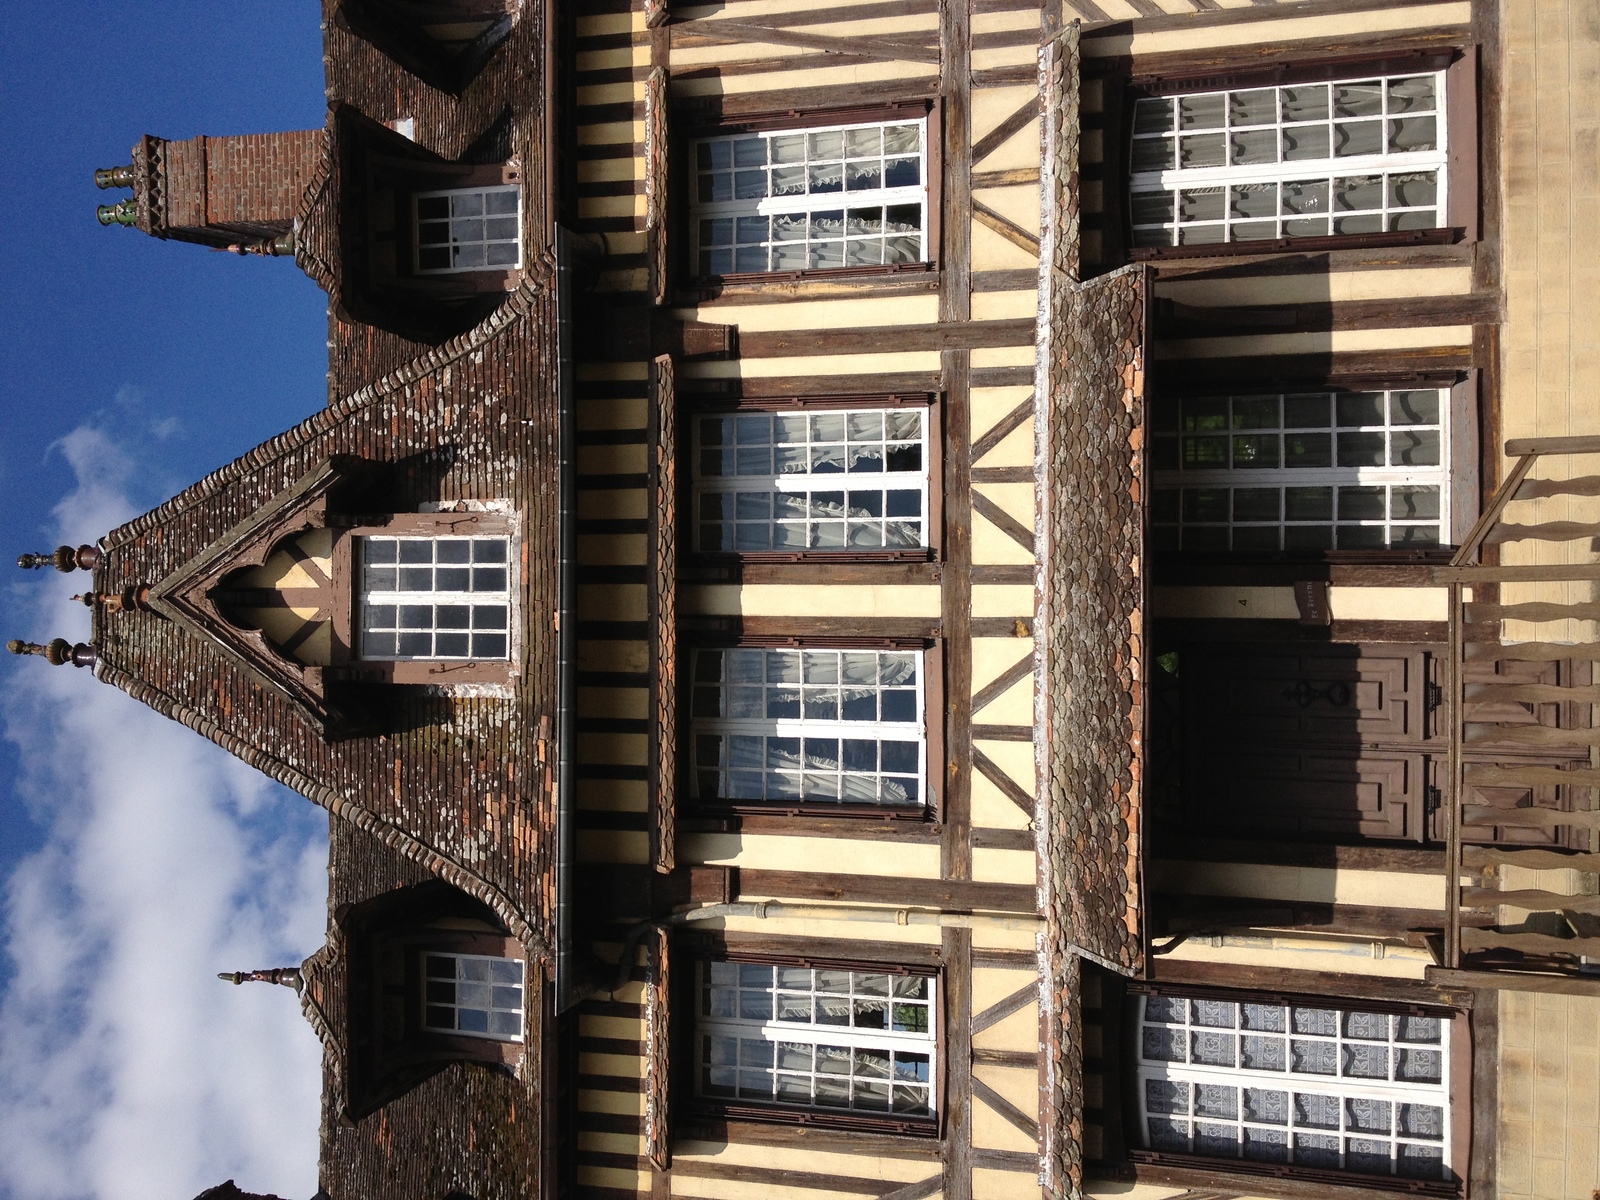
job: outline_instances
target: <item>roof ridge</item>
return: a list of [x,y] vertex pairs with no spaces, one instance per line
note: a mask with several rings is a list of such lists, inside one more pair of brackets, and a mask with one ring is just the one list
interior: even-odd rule
[[295,236],[295,258],[297,265],[334,300],[338,292],[338,279],[335,271],[322,257],[311,250],[301,232],[308,224],[312,214],[327,192],[335,177],[334,164],[337,142],[334,124],[334,110],[330,107],[324,122],[319,168],[303,192],[293,220]]

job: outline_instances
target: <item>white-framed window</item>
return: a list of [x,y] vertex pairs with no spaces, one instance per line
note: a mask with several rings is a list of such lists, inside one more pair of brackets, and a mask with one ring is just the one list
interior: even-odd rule
[[1156,548],[1211,551],[1425,548],[1447,543],[1450,527],[1448,474],[1449,390],[1436,387],[1365,391],[1317,391],[1158,399],[1152,406],[1152,531]]
[[518,184],[428,191],[414,195],[415,247],[414,266],[417,273],[436,274],[491,270],[512,270],[520,267],[520,188]]
[[505,537],[364,536],[356,539],[356,556],[360,582],[360,601],[357,614],[359,657],[370,660],[506,660],[510,653],[510,540]]
[[1138,997],[1137,1086],[1141,1143],[1146,1149],[1416,1179],[1450,1178],[1449,1021],[1437,1016],[1377,1013],[1334,1007],[1162,996]]
[[737,647],[696,649],[692,677],[691,734],[696,795],[702,801],[847,804],[898,807],[925,804],[926,755],[923,650],[774,649]]
[[1181,245],[1428,229],[1446,225],[1447,181],[1443,71],[1142,98],[1135,103],[1130,161],[1132,241],[1136,245]]
[[747,132],[698,139],[691,148],[694,177],[691,210],[697,273],[707,275],[871,266],[921,262],[928,258],[926,117],[768,132]]
[[887,1117],[932,1119],[937,1105],[936,978],[866,969],[818,968],[742,962],[704,962],[699,965],[699,1004],[697,1018],[697,1094],[708,1099],[777,1104]]
[[430,1030],[506,1042],[522,1042],[524,1021],[524,962],[518,959],[479,955],[426,952],[422,955],[423,1025]]
[[748,412],[711,414],[694,419],[695,546],[702,552],[833,551],[913,549],[928,546],[928,413],[925,407],[901,409],[834,409],[801,413]]

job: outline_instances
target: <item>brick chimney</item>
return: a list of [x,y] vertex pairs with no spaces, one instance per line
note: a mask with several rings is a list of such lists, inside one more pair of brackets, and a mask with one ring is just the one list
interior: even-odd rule
[[96,184],[102,188],[132,188],[133,198],[99,208],[100,223],[131,225],[157,237],[258,253],[292,253],[293,217],[321,162],[324,134],[323,130],[217,137],[200,136],[176,142],[147,135],[134,147],[131,165],[95,171]]

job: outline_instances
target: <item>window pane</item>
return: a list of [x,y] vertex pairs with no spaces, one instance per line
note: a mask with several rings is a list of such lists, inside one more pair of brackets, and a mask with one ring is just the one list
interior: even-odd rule
[[[1442,75],[1425,74],[1139,99],[1136,104],[1129,154],[1132,239],[1135,245],[1182,244],[1371,233],[1387,229],[1434,228],[1443,222],[1443,116],[1436,103]],[[1228,195],[1225,213],[1212,198]]]
[[1336,534],[1341,548],[1440,545],[1447,525],[1444,408],[1439,388],[1386,391],[1298,393],[1265,396],[1189,397],[1159,401],[1152,407],[1153,523],[1158,527],[1179,527],[1178,542],[1184,550],[1311,551],[1333,547],[1334,496],[1345,497],[1337,519],[1351,523]]
[[[433,273],[520,266],[520,187],[513,185],[484,188],[456,189],[414,196],[413,207],[417,248],[414,266],[419,273]],[[428,248],[449,245],[448,253]]]
[[699,1009],[700,1093],[709,1096],[733,1096],[735,1080],[730,1068],[738,1066],[738,1097],[790,1105],[921,1116],[930,1115],[934,1033],[931,1017],[935,1000],[935,980],[926,976],[905,977],[877,972],[756,964],[702,963],[699,967],[702,1002]]
[[522,1041],[523,1011],[523,961],[478,955],[424,953],[424,996],[423,1025],[427,1029],[510,1042]]
[[[504,565],[465,565],[505,563],[509,555],[506,538],[407,537],[389,538],[358,538],[356,554],[362,566],[357,622],[361,657],[375,659],[505,659],[509,652],[509,579]],[[466,630],[493,631],[468,639]],[[375,565],[398,562],[400,566]]]
[[[849,410],[805,416],[747,414],[696,423],[701,442],[695,484],[699,498],[699,550],[850,549],[915,548],[925,545],[928,484],[921,412],[913,410]],[[834,490],[842,480],[811,480],[817,476],[845,476],[853,486],[843,492]],[[736,491],[721,481],[730,468],[740,478]]]

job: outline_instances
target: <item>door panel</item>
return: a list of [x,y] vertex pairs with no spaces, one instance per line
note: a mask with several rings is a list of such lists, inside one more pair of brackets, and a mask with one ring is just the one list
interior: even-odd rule
[[1184,654],[1185,713],[1197,713],[1210,735],[1238,739],[1244,734],[1305,742],[1419,742],[1428,736],[1426,690],[1430,653],[1425,647],[1327,645],[1314,647],[1251,645],[1233,649],[1207,645],[1200,654]]
[[1426,772],[1424,755],[1371,751],[1356,758],[1329,749],[1286,750],[1278,749],[1247,755],[1229,753],[1212,756],[1208,765],[1213,784],[1207,797],[1204,823],[1212,832],[1231,837],[1281,837],[1319,840],[1378,839],[1421,841],[1424,833],[1422,818],[1426,810]]
[[1180,653],[1184,767],[1181,791],[1189,829],[1200,835],[1328,841],[1423,841],[1429,836],[1430,744],[1433,722],[1430,685],[1436,659],[1431,646],[1253,644],[1189,646]]

